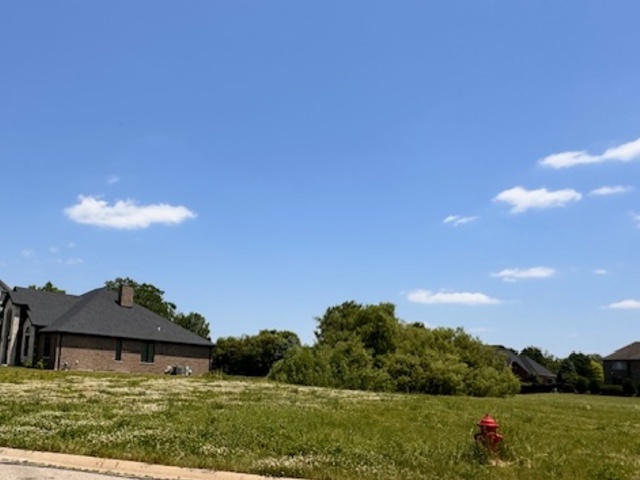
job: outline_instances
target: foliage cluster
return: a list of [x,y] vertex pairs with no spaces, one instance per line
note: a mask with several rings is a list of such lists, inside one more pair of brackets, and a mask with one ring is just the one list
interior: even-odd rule
[[240,337],[229,337],[219,338],[214,344],[212,351],[212,363],[213,369],[231,375],[254,376],[266,376],[271,369],[274,363],[284,358],[290,349],[301,345],[299,338],[295,333],[289,331],[263,330],[256,335],[251,336],[247,335]]
[[42,286],[30,285],[29,284],[28,288],[33,289],[50,292],[57,293],[66,293],[66,291],[57,287],[50,280],[43,285]]
[[394,304],[364,305],[353,302],[346,302],[340,305],[328,308],[322,317],[317,318],[316,345],[293,348],[281,361],[275,364],[269,375],[274,380],[295,384],[350,389],[451,395],[466,394],[476,396],[500,396],[518,393],[519,383],[506,364],[505,359],[493,348],[483,344],[460,329],[438,328],[430,329],[419,323],[405,323],[396,318]]
[[572,393],[584,393],[588,392],[596,394],[600,393],[601,388],[604,381],[604,374],[601,356],[596,354],[586,354],[574,351],[565,359],[558,358],[539,348],[534,346],[528,346],[519,353],[527,356],[557,375],[557,386],[560,391]]
[[601,356],[592,354],[585,354],[577,352],[572,352],[569,356],[560,362],[558,372],[558,381],[561,391],[571,393],[584,393],[588,392],[596,394],[600,392],[604,381],[604,374]]
[[[547,394],[514,396],[507,398],[474,398],[455,396],[402,395],[293,386],[263,381],[215,380],[211,377],[174,377],[46,371],[6,367],[0,370],[0,446],[167,464],[220,471],[236,471],[278,477],[343,480],[414,479],[534,480],[550,478],[558,480],[588,479],[629,480],[640,477],[640,438],[635,432],[640,416],[636,398]],[[477,421],[488,411],[499,423],[507,454],[499,466],[492,467],[473,441]]]

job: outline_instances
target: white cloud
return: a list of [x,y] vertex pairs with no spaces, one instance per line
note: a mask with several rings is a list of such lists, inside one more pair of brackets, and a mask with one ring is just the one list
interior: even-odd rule
[[563,152],[547,156],[538,162],[542,165],[557,169],[571,167],[583,164],[593,164],[614,161],[626,162],[640,159],[640,137],[639,139],[605,150],[601,155],[593,155],[589,154],[585,151],[575,151]]
[[640,309],[640,300],[628,299],[610,304],[603,308],[614,309]]
[[608,270],[599,268],[594,270],[593,273],[597,275],[606,275],[609,273]]
[[505,269],[499,272],[490,274],[493,276],[501,278],[505,281],[512,282],[525,279],[533,279],[548,278],[553,276],[556,274],[556,270],[552,268],[539,266],[541,267],[534,267],[526,269],[521,269],[517,268],[511,269]]
[[630,186],[603,186],[593,190],[589,192],[589,195],[594,196],[603,196],[626,193],[630,191],[634,188]]
[[80,258],[69,258],[65,259],[57,259],[56,262],[63,265],[77,265],[84,264],[84,260]]
[[533,190],[527,190],[522,187],[518,186],[499,193],[494,199],[494,201],[504,202],[512,206],[511,213],[522,213],[529,209],[541,209],[563,207],[569,203],[581,200],[582,196],[580,193],[572,189],[566,189],[551,191],[544,188]]
[[32,258],[35,256],[35,252],[34,250],[25,248],[26,249],[22,249],[21,254],[22,257],[27,258]]
[[107,184],[111,185],[119,182],[120,181],[120,177],[116,175],[111,175],[106,179]]
[[178,224],[188,219],[195,218],[196,214],[183,206],[173,206],[165,204],[154,204],[143,206],[137,205],[133,200],[120,200],[111,205],[105,201],[95,197],[80,195],[78,203],[65,209],[65,214],[72,220],[78,223],[118,229],[142,229],[157,223],[162,224]]
[[448,215],[443,221],[444,224],[451,224],[453,227],[469,223],[475,221],[480,217],[476,216],[468,216],[452,215]]
[[502,303],[501,301],[490,297],[482,293],[460,292],[434,292],[427,290],[418,289],[410,292],[406,295],[408,300],[415,303],[432,304],[449,304],[472,305],[470,306],[497,304]]
[[49,247],[49,252],[54,255],[61,253],[63,249],[71,249],[75,248],[75,243],[71,242],[68,242],[67,244],[60,246],[52,245],[54,246]]
[[470,328],[467,330],[471,333],[485,333],[491,331],[491,329],[487,327],[473,327],[475,328]]

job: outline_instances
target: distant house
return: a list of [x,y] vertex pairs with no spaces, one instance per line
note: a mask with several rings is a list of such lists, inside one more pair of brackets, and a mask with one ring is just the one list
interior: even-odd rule
[[143,307],[135,304],[133,300],[133,289],[125,285],[118,293],[105,288],[100,288],[78,296],[18,287],[7,289],[5,284],[1,284],[2,306],[0,321],[0,363],[10,365],[32,365],[41,364],[44,368],[60,370],[84,370],[161,373],[171,366],[187,367],[195,374],[202,374],[209,370],[212,343]]
[[630,379],[636,382],[640,382],[640,342],[634,342],[622,348],[603,358],[603,366],[605,379],[605,383],[610,384],[622,383],[626,379]]
[[497,347],[498,351],[505,355],[507,363],[511,368],[514,374],[524,383],[535,382],[540,382],[549,385],[556,383],[557,379],[557,375],[552,372],[531,358],[525,355],[517,355],[511,350],[504,347]]

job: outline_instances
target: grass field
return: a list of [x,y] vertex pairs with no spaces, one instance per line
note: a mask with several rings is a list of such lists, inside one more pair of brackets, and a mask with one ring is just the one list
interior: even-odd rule
[[[366,393],[291,386],[262,381],[226,380],[213,378],[158,377],[59,372],[4,368],[0,370],[0,446],[62,452],[196,467],[315,479],[572,479],[577,478],[607,480],[640,478],[640,399],[564,394],[539,394],[500,399]],[[475,424],[487,411],[498,420],[505,438],[502,462],[487,462],[474,445]]]

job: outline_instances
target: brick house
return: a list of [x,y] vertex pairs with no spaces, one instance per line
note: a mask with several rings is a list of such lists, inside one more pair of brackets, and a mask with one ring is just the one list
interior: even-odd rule
[[640,383],[640,342],[635,342],[626,346],[603,358],[603,367],[605,379],[605,383],[610,384],[621,384],[626,378],[630,379],[636,383]]
[[188,367],[195,375],[209,372],[211,342],[133,302],[133,289],[124,285],[118,293],[105,288],[99,288],[78,296],[19,287],[9,289],[2,283],[0,319],[0,364],[13,365],[35,365],[39,363],[45,368],[59,370],[85,370],[154,373],[162,373],[170,366]]
[[542,384],[551,385],[555,384],[558,376],[531,358],[525,355],[518,355],[513,351],[502,346],[498,346],[497,350],[505,356],[507,363],[515,375],[519,378],[521,382],[527,383],[532,382],[538,382]]

